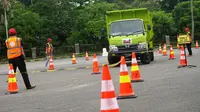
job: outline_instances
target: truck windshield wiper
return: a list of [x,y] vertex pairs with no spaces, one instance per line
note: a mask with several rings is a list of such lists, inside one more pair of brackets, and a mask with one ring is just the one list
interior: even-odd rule
[[110,36],[114,37],[117,36],[124,36],[122,35],[127,36],[132,35],[138,32],[143,32],[143,30],[136,30],[138,31],[127,33],[123,33],[111,34]]
[[143,30],[137,30],[137,31],[126,34],[126,36],[132,35],[138,32],[143,32]]
[[116,34],[111,34],[110,36],[114,37],[117,36],[122,36],[122,33],[118,33]]

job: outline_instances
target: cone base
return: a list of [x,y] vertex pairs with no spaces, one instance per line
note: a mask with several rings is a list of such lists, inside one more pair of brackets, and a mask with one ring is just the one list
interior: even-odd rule
[[76,63],[71,63],[74,64],[78,64]]
[[18,91],[16,92],[9,92],[10,94],[14,94],[18,93]]
[[137,96],[135,95],[132,95],[128,96],[118,96],[117,99],[128,99],[133,98],[137,98]]
[[101,74],[101,72],[94,72],[90,74],[94,75],[97,74]]
[[187,68],[198,67],[195,65],[179,65],[178,68],[189,67]]
[[137,80],[131,80],[132,84],[134,82],[144,82],[144,80],[143,79],[139,79]]
[[47,70],[47,72],[52,72],[56,70],[54,70]]
[[169,58],[169,60],[173,60],[177,58]]
[[16,92],[9,92],[5,93],[6,95],[15,94],[20,93],[18,91]]

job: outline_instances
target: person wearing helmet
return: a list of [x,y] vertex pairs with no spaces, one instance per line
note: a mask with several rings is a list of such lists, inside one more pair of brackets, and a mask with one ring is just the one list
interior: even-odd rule
[[8,34],[9,32],[9,37],[5,42],[7,49],[7,56],[9,64],[12,64],[14,69],[14,73],[16,73],[17,66],[21,74],[24,81],[24,83],[27,89],[32,89],[36,87],[37,86],[31,86],[29,79],[29,77],[27,73],[26,64],[24,60],[24,56],[23,45],[21,38],[17,37],[16,34],[17,33],[15,29],[14,28],[10,28]]
[[186,26],[185,31],[189,37],[189,41],[191,42],[186,44],[189,54],[188,56],[192,56],[192,47],[191,49],[192,41],[191,34],[188,27],[187,28]]
[[46,40],[48,41],[46,45],[46,50],[45,54],[46,52],[46,57],[47,59],[45,65],[46,69],[48,65],[50,60],[50,57],[52,57],[53,51],[53,45],[51,44],[52,40],[53,39],[49,38]]

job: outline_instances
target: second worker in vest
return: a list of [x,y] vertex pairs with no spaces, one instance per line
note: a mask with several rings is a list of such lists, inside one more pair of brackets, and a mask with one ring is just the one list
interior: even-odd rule
[[47,39],[48,43],[46,45],[46,50],[45,54],[46,52],[46,57],[47,59],[45,65],[46,69],[48,65],[50,60],[50,57],[52,57],[53,51],[53,45],[51,44],[52,40],[53,39],[49,38]]
[[7,55],[9,63],[10,64],[12,64],[14,69],[14,73],[16,73],[17,66],[21,74],[25,84],[27,90],[28,89],[32,89],[36,87],[37,86],[31,86],[29,79],[29,77],[27,73],[26,64],[24,60],[25,56],[24,58],[23,44],[20,37],[19,39],[16,35],[17,32],[16,31],[14,28],[11,28],[8,33],[9,33],[9,37],[6,41],[5,44],[6,42],[7,51]]
[[186,27],[185,30],[189,38],[190,43],[188,43],[186,44],[189,54],[188,56],[192,56],[192,46],[191,48],[192,44],[192,41],[191,34],[188,27]]

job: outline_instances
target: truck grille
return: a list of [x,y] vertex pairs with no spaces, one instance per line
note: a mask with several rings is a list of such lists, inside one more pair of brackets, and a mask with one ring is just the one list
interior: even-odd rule
[[138,50],[138,45],[129,45],[129,47],[127,47],[124,45],[122,46],[116,46],[118,47],[118,51],[131,51]]

